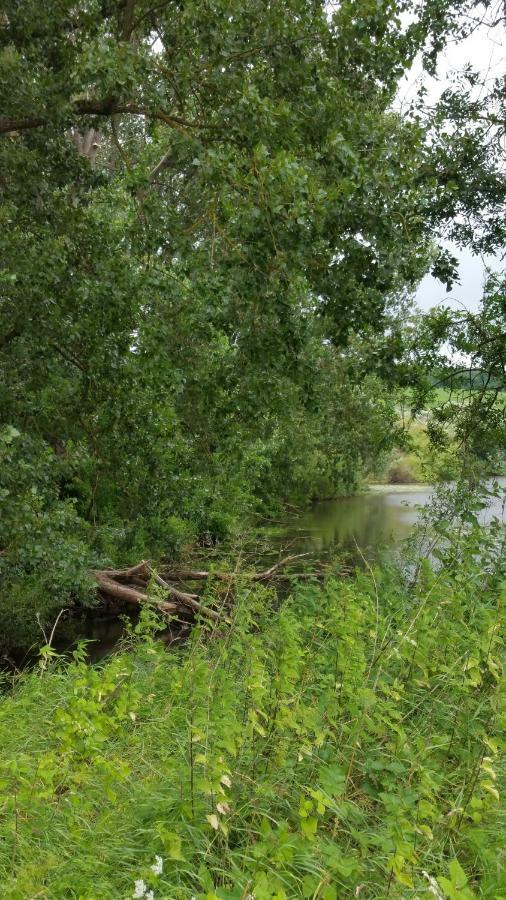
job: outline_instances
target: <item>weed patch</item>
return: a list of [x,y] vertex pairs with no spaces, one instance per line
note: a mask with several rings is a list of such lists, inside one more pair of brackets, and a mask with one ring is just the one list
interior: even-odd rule
[[155,623],[145,616],[123,650],[100,668],[87,666],[78,650],[71,665],[51,664],[22,678],[0,702],[0,881],[4,898],[186,898],[287,898],[504,897],[505,770],[502,758],[506,712],[500,628],[505,608],[504,565],[490,549],[477,555],[476,531],[459,539],[459,566],[448,561],[436,572],[423,565],[414,587],[389,568],[359,574],[353,579],[303,584],[274,612],[272,591],[261,585],[243,587],[231,625],[197,625],[186,647],[169,653],[154,638]]

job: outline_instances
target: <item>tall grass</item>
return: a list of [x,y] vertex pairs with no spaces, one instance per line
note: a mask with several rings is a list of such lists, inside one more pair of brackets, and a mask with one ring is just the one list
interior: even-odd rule
[[423,564],[414,585],[392,568],[363,572],[351,579],[299,586],[280,606],[266,587],[242,587],[229,624],[211,630],[199,624],[185,647],[170,653],[154,638],[152,615],[145,617],[120,653],[99,667],[87,666],[79,650],[70,666],[57,663],[21,678],[0,700],[0,897],[10,900],[29,898],[124,898],[141,895],[158,898],[285,898],[506,897],[503,734],[506,716],[500,625],[504,618],[506,595],[503,565],[489,539],[474,528],[451,547],[437,572]]

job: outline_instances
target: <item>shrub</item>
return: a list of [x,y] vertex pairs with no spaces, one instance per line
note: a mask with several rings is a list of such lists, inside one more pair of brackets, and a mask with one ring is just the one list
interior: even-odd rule
[[58,488],[59,460],[44,441],[22,434],[11,426],[0,431],[0,500],[2,507],[0,530],[0,574],[2,585],[0,595],[0,650],[13,645],[25,647],[37,637],[42,638],[40,627],[47,625],[60,609],[78,601],[86,606],[92,604],[94,597],[93,583],[89,573],[93,557],[89,548],[89,529],[77,514],[73,499],[60,499]]

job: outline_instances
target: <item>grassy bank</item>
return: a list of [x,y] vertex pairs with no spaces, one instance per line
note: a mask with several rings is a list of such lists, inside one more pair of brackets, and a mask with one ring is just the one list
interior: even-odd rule
[[394,570],[367,571],[351,578],[301,586],[279,607],[266,587],[244,587],[229,622],[213,631],[197,626],[186,646],[171,652],[153,638],[154,621],[144,620],[123,651],[101,667],[87,667],[77,651],[74,663],[64,666],[44,656],[41,671],[22,676],[0,699],[0,894],[7,900],[75,898],[85,900],[142,896],[160,898],[264,898],[506,897],[504,846],[506,815],[503,793],[506,772],[501,756],[506,715],[499,626],[505,610],[504,576],[494,550],[480,539],[480,562],[475,562],[479,539],[474,534],[455,542],[438,574],[424,565],[413,588]]

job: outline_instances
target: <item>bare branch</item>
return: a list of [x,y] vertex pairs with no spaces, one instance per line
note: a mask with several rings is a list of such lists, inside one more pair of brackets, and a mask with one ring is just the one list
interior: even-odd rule
[[[71,106],[70,114],[81,116],[113,116],[119,114],[124,114],[162,121],[171,127],[181,130],[188,129],[221,130],[221,126],[197,121],[189,121],[178,116],[167,113],[161,109],[148,109],[133,103],[127,103],[123,104],[108,100],[103,101],[97,100],[82,100],[75,103]],[[18,118],[8,117],[0,117],[0,134],[8,134],[42,127],[48,124],[54,116],[48,111],[45,115]]]
[[157,177],[163,169],[167,168],[171,162],[173,157],[170,149],[160,160],[157,164],[151,171],[149,174],[149,182],[152,183],[156,180]]

